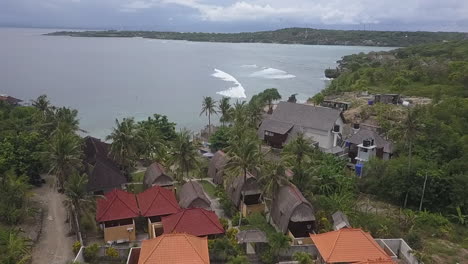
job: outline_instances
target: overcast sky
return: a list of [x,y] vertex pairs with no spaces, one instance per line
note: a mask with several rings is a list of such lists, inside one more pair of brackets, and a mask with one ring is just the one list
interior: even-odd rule
[[225,32],[252,31],[274,29],[294,26],[339,29],[397,30],[460,31],[468,32],[468,0],[246,0],[242,1],[234,0],[0,0],[0,26],[45,27],[91,29],[126,29]]

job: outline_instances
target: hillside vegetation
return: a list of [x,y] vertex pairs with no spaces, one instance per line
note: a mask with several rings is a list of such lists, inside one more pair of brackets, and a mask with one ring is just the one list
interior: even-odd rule
[[86,31],[82,32],[64,31],[50,33],[46,35],[61,36],[88,37],[139,37],[157,39],[186,40],[190,41],[213,42],[250,43],[270,43],[293,44],[322,45],[346,45],[369,46],[380,46],[401,47],[413,45],[451,40],[462,40],[468,37],[466,33],[448,32],[413,32],[391,31],[371,31],[349,30],[329,30],[305,28],[288,28],[272,31],[233,33],[209,33],[193,32],[189,33],[181,32],[136,31]]

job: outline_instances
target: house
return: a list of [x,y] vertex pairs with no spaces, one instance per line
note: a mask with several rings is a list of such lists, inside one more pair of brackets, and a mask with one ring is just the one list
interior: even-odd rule
[[401,99],[401,98],[400,94],[378,94],[374,95],[374,102],[377,103],[392,104],[396,104],[400,103]]
[[323,100],[323,101],[320,105],[324,107],[327,107],[343,111],[347,111],[351,106],[351,104],[350,102],[346,102],[334,100]]
[[138,264],[210,264],[210,261],[208,247],[208,241],[206,237],[198,237],[187,234],[179,233],[181,234],[165,234],[153,239],[143,241],[139,254]]
[[223,151],[219,150],[214,155],[210,161],[208,171],[208,176],[214,180],[212,181],[216,184],[221,185],[224,183],[224,168],[228,160],[227,156]]
[[139,210],[135,196],[135,195],[115,188],[114,190],[106,194],[105,197],[97,200],[96,220],[104,231],[104,239],[107,243],[112,242],[119,243],[133,241],[136,239],[135,226],[134,218],[139,217]]
[[218,235],[224,234],[225,231],[219,220],[217,216],[213,211],[209,211],[201,208],[193,208],[189,209],[184,209],[174,214],[162,218],[162,223],[164,230],[164,234],[177,233],[186,233],[191,235],[200,237],[207,236],[210,238],[214,238]]
[[185,208],[201,208],[211,210],[211,202],[207,197],[200,183],[196,181],[190,180],[184,184],[181,188],[179,192],[179,203],[180,207]]
[[345,228],[340,230],[319,234],[311,234],[310,236],[318,251],[318,264],[344,263],[360,263],[391,264],[395,263],[389,255],[376,242],[369,233],[367,233],[360,229]]
[[333,224],[333,228],[334,230],[338,230],[344,228],[351,228],[351,226],[347,217],[343,212],[339,211],[338,211],[333,214],[332,213]]
[[0,102],[4,102],[11,105],[16,106],[21,102],[22,102],[22,100],[15,98],[14,97],[3,94],[1,94],[0,97]]
[[160,164],[156,162],[150,165],[147,169],[144,176],[143,183],[145,188],[149,188],[153,186],[160,186],[171,190],[175,190],[174,187],[174,182],[173,178],[166,173],[166,169]]
[[373,157],[376,157],[381,159],[386,160],[390,159],[393,153],[393,146],[392,142],[386,140],[376,132],[374,130],[366,128],[362,128],[358,129],[354,129],[354,134],[350,138],[346,140],[348,149],[348,155],[352,163],[356,164],[356,163],[360,164],[366,162]]
[[162,217],[173,214],[181,210],[174,194],[171,190],[156,185],[148,189],[141,193],[137,194],[137,198],[140,209],[141,215],[147,219],[149,237],[153,238],[163,234],[163,228],[161,220]]
[[127,180],[120,170],[117,164],[113,160],[108,157],[110,148],[110,144],[103,142],[99,139],[89,136],[84,139],[83,151],[85,156],[83,163],[85,171],[88,175],[87,191],[97,195],[101,195],[115,189],[122,189]]
[[275,110],[270,117],[263,120],[258,131],[258,136],[268,144],[276,148],[281,148],[296,137],[298,133],[303,133],[305,137],[317,143],[322,150],[329,150],[336,149],[340,144],[344,121],[341,111],[334,109],[325,107],[286,102],[280,102]]
[[264,249],[264,245],[268,243],[268,240],[266,235],[263,231],[256,229],[250,229],[248,230],[244,230],[239,232],[236,236],[237,241],[244,249],[248,256],[249,255],[255,255],[258,250],[259,253],[263,247]]
[[232,181],[232,183],[228,185],[227,194],[232,202],[239,210],[242,214],[244,216],[250,215],[251,213],[258,212],[264,212],[265,208],[262,198],[262,190],[256,178],[248,171],[246,177],[240,175]]
[[313,233],[316,227],[314,211],[313,207],[304,197],[297,187],[292,184],[290,185],[282,186],[273,201],[271,213],[272,220],[277,229],[281,232],[291,237],[293,245],[311,244],[309,233]]

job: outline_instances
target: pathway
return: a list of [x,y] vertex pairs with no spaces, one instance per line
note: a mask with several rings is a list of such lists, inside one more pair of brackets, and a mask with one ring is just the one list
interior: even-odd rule
[[64,195],[57,192],[52,186],[53,178],[51,177],[46,177],[47,183],[42,186],[42,187],[35,189],[35,193],[39,199],[41,204],[44,208],[44,218],[42,231],[38,241],[35,246],[32,253],[32,264],[65,264],[74,259],[74,256],[72,250],[72,245],[76,237],[72,236],[67,236],[69,232],[69,225],[66,221],[67,217],[66,210],[63,205]]

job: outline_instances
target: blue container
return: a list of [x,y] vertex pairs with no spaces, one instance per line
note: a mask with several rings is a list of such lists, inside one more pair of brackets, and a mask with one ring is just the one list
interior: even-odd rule
[[351,143],[347,141],[346,140],[345,146],[348,147],[352,144]]
[[373,105],[374,103],[374,101],[372,100],[368,100],[368,105]]
[[362,172],[363,170],[364,164],[356,164],[355,168],[355,172],[357,176],[361,177],[362,176]]

